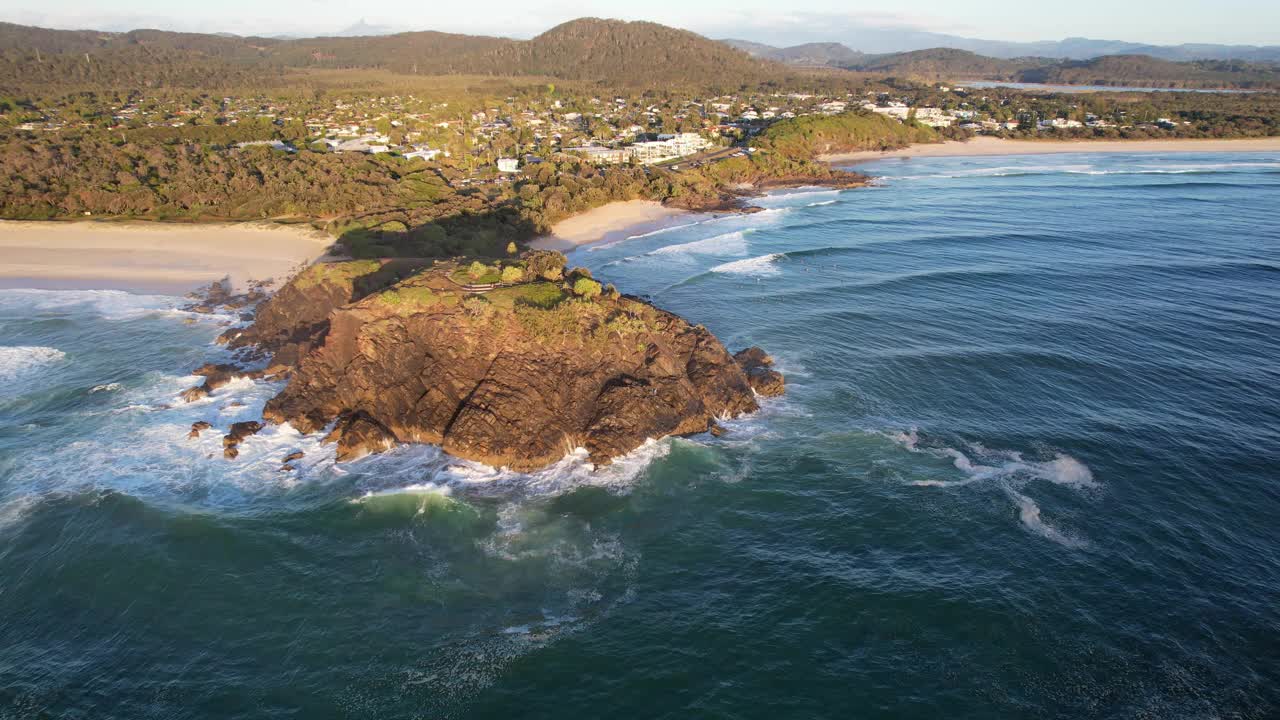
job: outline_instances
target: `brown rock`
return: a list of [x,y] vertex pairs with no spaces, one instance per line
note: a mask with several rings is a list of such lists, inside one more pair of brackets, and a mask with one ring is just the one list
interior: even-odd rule
[[200,399],[208,396],[214,391],[239,378],[259,379],[265,375],[263,370],[248,371],[232,364],[206,364],[192,371],[192,375],[203,376],[205,379],[201,385],[190,388],[181,393],[181,397],[188,402]]
[[254,324],[247,328],[234,328],[221,335],[218,342],[228,344],[233,348],[242,348],[256,345],[275,358],[275,365],[294,365],[322,340],[328,329],[328,318],[331,312],[392,284],[402,275],[421,265],[421,262],[363,260],[337,263],[318,263],[301,272],[275,294],[257,306]]
[[363,412],[358,412],[343,418],[323,441],[338,443],[336,458],[337,462],[346,462],[356,460],[370,454],[379,453],[397,445],[396,437],[381,424]]
[[232,446],[233,447],[225,447],[223,452],[224,458],[229,460],[234,459],[239,456],[239,452],[236,447]]
[[743,350],[734,355],[734,359],[742,369],[749,383],[754,391],[761,396],[776,396],[785,393],[785,379],[783,375],[772,368],[773,360],[765,351],[758,347],[752,347]]
[[191,371],[191,375],[206,377],[218,373],[232,372],[238,370],[238,366],[230,364],[223,364],[207,363]]
[[[267,373],[290,380],[288,386],[264,407],[264,420],[291,423],[302,432],[315,432],[339,419],[325,441],[338,443],[337,460],[345,462],[407,442],[436,442],[452,455],[522,471],[546,467],[576,447],[586,447],[594,463],[605,463],[655,437],[723,431],[715,420],[757,410],[756,396],[781,393],[785,383],[764,351],[752,347],[733,358],[710,332],[634,297],[555,298],[556,284],[543,282],[525,295],[519,285],[469,299],[448,277],[452,264],[419,273],[383,292],[405,268],[368,261],[312,267],[259,306],[255,325],[223,335],[239,355],[266,353],[270,358]],[[261,377],[224,364],[202,367],[204,393],[243,375]],[[241,440],[262,428],[259,423],[236,423],[223,441],[231,458]],[[300,451],[285,457],[281,470],[293,470]]]
[[290,453],[284,457],[282,462],[287,463],[297,460],[301,459],[305,456],[304,452],[299,450],[300,451],[294,451]]
[[192,424],[188,437],[190,439],[198,438],[201,432],[212,427],[212,425],[205,421],[197,421]]
[[[338,460],[347,460],[403,442],[437,442],[452,455],[519,470],[534,470],[558,460],[575,447],[587,447],[594,462],[604,463],[641,445],[648,438],[707,432],[717,417],[740,415],[758,409],[745,372],[710,332],[634,298],[566,300],[551,308],[520,304],[519,297],[490,293],[484,314],[471,309],[440,270],[423,273],[399,285],[391,301],[375,295],[333,310],[324,321],[325,330],[298,359],[288,386],[265,406],[264,417],[271,422],[289,422],[304,432],[315,432],[337,417],[343,418],[328,439],[339,443]],[[263,306],[260,317],[287,316],[288,285]],[[284,364],[283,352],[276,352],[275,363]]]
[[244,421],[231,424],[228,432],[223,439],[224,448],[228,449],[232,449],[239,445],[244,439],[260,431],[264,426],[261,422],[253,421]]

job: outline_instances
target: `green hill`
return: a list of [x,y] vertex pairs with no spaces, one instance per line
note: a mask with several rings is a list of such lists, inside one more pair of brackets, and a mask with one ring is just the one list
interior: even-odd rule
[[1040,66],[1051,61],[1040,59],[1007,60],[983,56],[967,51],[948,48],[934,48],[930,49],[884,55],[868,56],[861,61],[844,64],[845,68],[871,73],[927,80],[977,79],[996,80],[1012,80],[1023,70]]
[[1144,55],[1111,55],[1084,61],[1069,61],[1023,71],[1018,76],[1019,81],[1059,84],[1182,88],[1280,88],[1280,66],[1267,63],[1251,63],[1235,61],[1210,61],[1176,62],[1159,59]]
[[0,23],[0,90],[20,86],[70,84],[106,87],[145,86],[216,87],[233,82],[262,81],[293,68],[363,68],[422,75],[533,75],[631,86],[686,85],[726,87],[778,78],[793,71],[687,31],[647,22],[628,22],[587,18],[567,22],[527,41],[426,31],[367,37],[326,37],[286,40],[144,30],[120,33],[51,30]]

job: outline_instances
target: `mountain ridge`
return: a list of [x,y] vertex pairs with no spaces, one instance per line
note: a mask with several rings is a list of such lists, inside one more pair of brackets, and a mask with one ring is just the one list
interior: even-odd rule
[[870,29],[862,29],[852,37],[836,38],[809,37],[798,43],[777,45],[736,38],[723,38],[722,42],[759,56],[780,59],[776,54],[806,45],[825,44],[840,44],[852,52],[872,55],[898,53],[942,47],[964,50],[999,59],[1013,59],[1023,57],[1039,57],[1074,60],[1084,60],[1106,55],[1127,55],[1140,54],[1171,61],[1216,60],[1235,60],[1257,62],[1280,62],[1280,45],[1240,45],[1205,43],[1188,43],[1169,45],[1073,37],[1060,40],[1023,42],[978,39],[940,33]]
[[1181,88],[1231,88],[1254,89],[1280,87],[1280,65],[1249,61],[1172,61],[1140,54],[1106,55],[1081,61],[1037,56],[1005,58],[983,55],[963,48],[935,47],[898,53],[866,54],[837,43],[810,43],[784,48],[737,41],[719,42],[689,31],[646,21],[582,18],[565,22],[527,40],[431,31],[292,39],[235,36],[142,29],[122,33],[87,30],[52,30],[0,22],[0,89],[66,84],[106,87],[216,87],[279,82],[288,71],[316,69],[373,69],[416,75],[531,76],[600,83],[623,87],[692,86],[727,89],[841,70],[930,81],[981,80]]
[[773,79],[798,72],[792,67],[759,58],[688,31],[649,22],[581,18],[558,25],[528,40],[428,31],[349,37],[336,36],[294,39],[232,36],[139,29],[125,33],[55,30],[0,23],[0,83],[11,77],[55,83],[64,77],[80,82],[110,83],[118,75],[153,86],[161,77],[176,82],[180,75],[155,66],[155,60],[181,68],[184,62],[211,68],[199,78],[215,75],[220,62],[229,76],[242,77],[294,68],[371,68],[418,75],[528,75],[628,85],[691,84],[728,86]]

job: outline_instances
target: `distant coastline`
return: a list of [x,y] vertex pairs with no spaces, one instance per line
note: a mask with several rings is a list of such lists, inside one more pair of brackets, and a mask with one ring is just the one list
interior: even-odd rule
[[863,151],[820,155],[817,160],[834,165],[846,165],[895,158],[986,156],[1079,153],[1166,153],[1193,152],[1280,152],[1280,137],[1224,139],[1126,140],[1092,140],[1070,141],[1044,140],[1013,140],[984,136],[965,141],[949,141],[941,143],[917,144],[891,151]]

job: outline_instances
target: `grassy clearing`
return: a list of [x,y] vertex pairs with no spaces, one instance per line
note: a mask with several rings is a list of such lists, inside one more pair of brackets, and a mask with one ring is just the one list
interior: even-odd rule
[[533,307],[546,310],[553,308],[565,299],[565,295],[557,284],[549,282],[536,282],[509,287],[497,289],[488,293],[487,297],[495,306],[505,309],[512,309],[517,306]]
[[377,272],[381,269],[382,265],[378,260],[357,260],[353,261],[328,263],[317,263],[306,269],[295,278],[293,284],[300,289],[304,289],[326,283],[335,283],[352,284],[357,278]]
[[422,286],[392,288],[381,293],[377,296],[379,302],[399,309],[410,310],[416,310],[431,307],[442,303],[443,296],[434,292],[430,288]]

